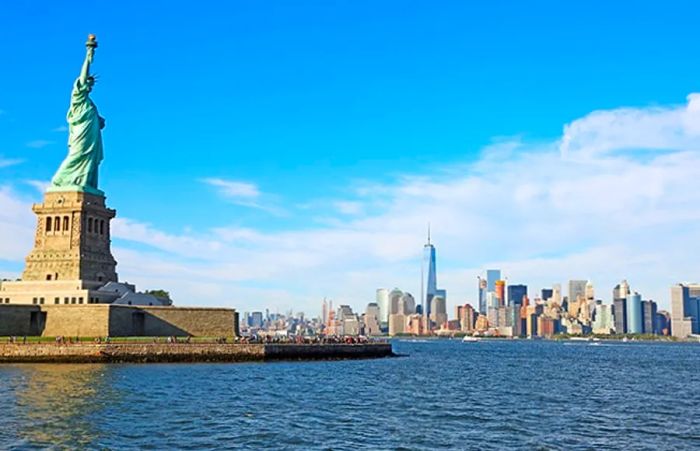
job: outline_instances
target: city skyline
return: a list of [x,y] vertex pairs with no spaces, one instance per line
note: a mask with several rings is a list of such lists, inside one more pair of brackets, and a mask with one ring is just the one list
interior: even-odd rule
[[599,293],[591,280],[568,280],[568,293],[563,296],[560,283],[536,290],[531,300],[528,294],[528,286],[521,283],[509,284],[500,269],[486,269],[485,277],[477,276],[477,303],[468,302],[456,305],[454,318],[449,316],[446,306],[446,290],[437,289],[437,267],[436,248],[431,242],[429,226],[421,267],[421,301],[418,305],[411,293],[399,289],[377,288],[375,301],[368,303],[364,313],[356,312],[347,304],[339,305],[336,316],[332,300],[323,299],[320,317],[310,317],[304,312],[290,310],[284,315],[273,315],[266,309],[264,320],[261,312],[244,312],[240,326],[245,334],[278,336],[297,335],[329,335],[374,336],[384,334],[390,336],[453,335],[458,333],[505,337],[530,337],[551,338],[559,334],[579,336],[628,336],[671,336],[682,339],[699,335],[698,318],[700,314],[700,284],[675,284],[670,288],[671,310],[659,309],[659,304],[653,299],[645,298],[624,279],[613,287],[609,299]]
[[[692,168],[700,164],[700,59],[694,57],[691,27],[678,26],[691,15],[670,6],[663,15],[641,7],[632,18],[621,6],[610,6],[606,18],[585,10],[582,14],[597,21],[600,34],[586,46],[575,37],[587,31],[589,22],[541,23],[540,10],[514,5],[496,15],[492,7],[449,4],[447,14],[417,9],[397,18],[389,5],[376,10],[383,27],[367,27],[364,21],[346,22],[328,10],[282,8],[276,15],[256,5],[244,10],[233,6],[219,17],[203,8],[140,11],[144,14],[129,27],[130,11],[96,4],[91,29],[51,33],[69,18],[65,9],[47,3],[40,13],[25,5],[7,6],[0,37],[18,45],[0,48],[0,56],[12,70],[0,74],[3,85],[32,87],[4,92],[0,105],[0,276],[18,278],[35,229],[31,209],[65,153],[65,93],[74,78],[72,43],[95,31],[110,58],[97,57],[102,76],[95,96],[107,121],[104,171],[100,178],[120,214],[113,224],[114,252],[123,279],[146,289],[168,288],[179,305],[217,304],[241,308],[314,311],[323,297],[360,308],[373,299],[376,286],[398,287],[419,297],[420,263],[425,224],[432,223],[433,241],[439,249],[440,286],[449,292],[447,311],[464,302],[477,303],[473,284],[484,268],[495,267],[534,290],[573,279],[593,280],[598,287],[610,287],[625,278],[646,297],[669,309],[669,287],[680,281],[696,282],[700,266],[690,245],[700,238],[694,206],[700,201]],[[182,29],[180,20],[191,17],[209,18],[207,28]],[[494,28],[494,18],[505,14],[512,19],[512,30]],[[343,12],[357,18],[367,12],[362,5],[345,5]],[[154,99],[134,114],[133,98]],[[415,35],[415,21],[425,24],[432,33]],[[270,25],[257,31],[244,23],[250,19]],[[199,66],[209,62],[217,69],[213,78]],[[162,133],[147,133],[142,124],[159,125]],[[646,32],[652,23],[660,31],[651,41]],[[363,36],[350,50],[346,36]],[[138,169],[130,162],[137,157],[148,163]],[[240,26],[217,27],[230,19]],[[133,146],[132,139],[140,139],[145,148]],[[619,54],[625,54],[625,64],[616,64]],[[615,40],[622,31],[630,40]]]

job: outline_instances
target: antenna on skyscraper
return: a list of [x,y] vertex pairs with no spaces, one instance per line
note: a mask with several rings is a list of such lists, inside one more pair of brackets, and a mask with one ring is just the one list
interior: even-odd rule
[[427,244],[430,245],[430,222],[428,222],[428,227],[427,240]]

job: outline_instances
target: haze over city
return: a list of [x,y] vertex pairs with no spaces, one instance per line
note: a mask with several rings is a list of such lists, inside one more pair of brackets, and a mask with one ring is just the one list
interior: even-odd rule
[[556,4],[471,6],[457,2],[434,8],[356,2],[338,5],[234,4],[218,15],[199,5],[173,9],[144,4],[92,5],[89,29],[63,30],[74,14],[62,5],[6,5],[0,24],[0,40],[14,43],[0,49],[3,66],[0,105],[0,278],[18,278],[35,230],[32,210],[65,153],[67,91],[76,75],[73,60],[82,56],[74,44],[93,31],[100,34],[99,76],[94,96],[107,120],[101,183],[120,215],[112,222],[113,249],[121,279],[152,289],[167,288],[179,305],[227,304],[240,310],[287,309],[317,314],[323,297],[362,309],[382,286],[420,293],[421,254],[429,222],[437,252],[438,284],[448,291],[448,309],[477,299],[477,277],[488,268],[500,268],[512,283],[525,283],[534,291],[573,279],[591,279],[604,300],[622,278],[667,309],[671,284],[696,280],[700,266],[693,245],[700,237],[696,209],[700,196],[695,176],[700,157],[700,62],[692,34],[695,24],[682,5],[606,5],[604,15],[595,9],[563,11],[558,20],[545,13]]

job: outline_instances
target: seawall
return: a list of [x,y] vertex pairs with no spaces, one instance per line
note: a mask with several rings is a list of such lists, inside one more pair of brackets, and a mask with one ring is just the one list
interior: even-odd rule
[[169,362],[234,362],[288,360],[320,360],[377,358],[393,356],[391,343],[342,344],[254,344],[172,343],[90,343],[68,344],[40,343],[24,344],[5,343],[0,345],[0,363],[146,363]]

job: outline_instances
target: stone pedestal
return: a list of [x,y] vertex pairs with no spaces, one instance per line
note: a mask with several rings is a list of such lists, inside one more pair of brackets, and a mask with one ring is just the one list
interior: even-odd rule
[[34,248],[26,259],[26,266],[22,276],[22,281],[49,281],[76,280],[105,283],[110,281],[117,282],[116,262],[110,251],[110,220],[115,217],[116,210],[105,208],[105,197],[81,192],[46,192],[43,204],[34,204],[33,209],[38,217]]

